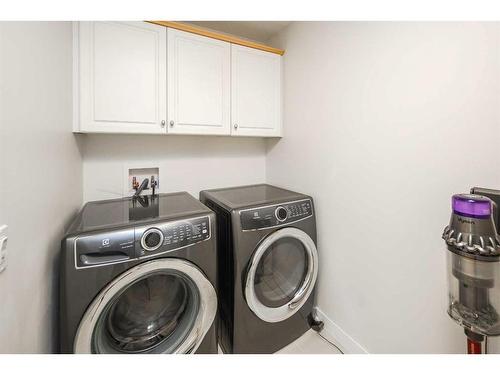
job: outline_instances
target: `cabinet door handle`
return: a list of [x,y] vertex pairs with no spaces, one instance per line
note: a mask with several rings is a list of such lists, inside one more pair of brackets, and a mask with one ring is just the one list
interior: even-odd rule
[[161,123],[161,127],[165,127],[165,122],[166,124],[165,120],[162,120]]
[[172,121],[174,120],[170,121],[169,125],[170,123],[170,127],[173,127],[174,125],[174,121]]
[[235,130],[238,129],[238,124],[234,124],[234,128]]

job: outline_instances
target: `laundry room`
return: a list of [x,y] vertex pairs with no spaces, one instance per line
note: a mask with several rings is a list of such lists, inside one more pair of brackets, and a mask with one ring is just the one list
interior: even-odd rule
[[[34,9],[24,16],[15,6],[0,13],[0,367],[4,357],[15,367],[25,353],[27,358],[90,362],[99,356],[71,356],[59,354],[105,354],[111,370],[119,353],[132,360],[151,354],[211,354],[221,366],[242,364],[269,366],[307,364],[351,366],[346,358],[372,358],[363,354],[500,354],[500,296],[495,279],[500,273],[500,175],[495,164],[500,136],[500,11],[484,7],[457,6],[457,14],[413,9],[412,18],[395,4],[369,16],[355,8],[290,7],[289,13],[258,0],[268,11],[215,13],[210,7],[169,9],[163,4],[138,13],[134,4],[113,16],[113,9],[67,8]],[[425,356],[410,356],[405,364],[423,360]],[[452,357],[468,363],[465,355]]]

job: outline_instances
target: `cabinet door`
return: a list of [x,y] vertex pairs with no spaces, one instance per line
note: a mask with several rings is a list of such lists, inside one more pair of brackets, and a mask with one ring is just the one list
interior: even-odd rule
[[231,105],[232,135],[239,136],[281,136],[281,59],[279,55],[250,48],[232,44],[232,100]]
[[168,132],[176,134],[201,134],[230,135],[230,44],[225,42],[173,29],[168,29],[168,103],[169,111]]
[[79,22],[78,45],[79,95],[79,130],[83,132],[141,133],[165,133],[166,109],[166,27],[140,22]]

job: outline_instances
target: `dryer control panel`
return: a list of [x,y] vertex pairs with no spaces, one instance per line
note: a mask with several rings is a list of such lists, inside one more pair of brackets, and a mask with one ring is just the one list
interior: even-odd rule
[[241,225],[243,230],[254,230],[261,229],[288,224],[312,216],[313,212],[312,201],[308,199],[298,201],[244,210],[240,211]]

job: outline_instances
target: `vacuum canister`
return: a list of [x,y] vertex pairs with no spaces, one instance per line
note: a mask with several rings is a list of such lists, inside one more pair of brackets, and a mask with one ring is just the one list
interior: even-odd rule
[[457,323],[464,327],[468,340],[469,353],[481,352],[481,343],[485,336],[493,336],[500,335],[500,244],[497,229],[497,211],[496,204],[486,196],[474,194],[459,194],[452,197],[452,213],[449,225],[445,229],[442,236],[447,245],[448,295],[449,300],[448,313]]

